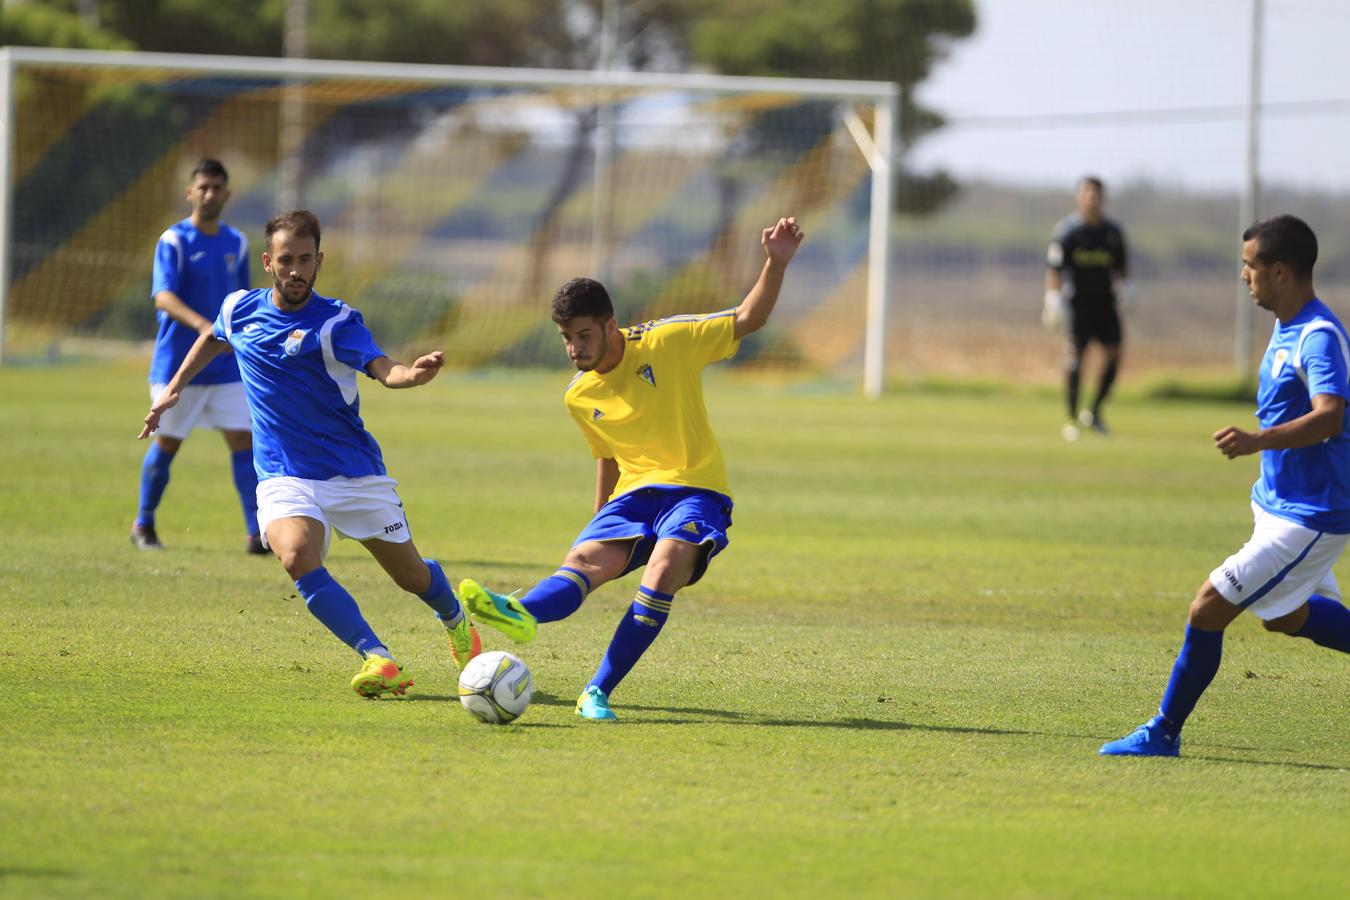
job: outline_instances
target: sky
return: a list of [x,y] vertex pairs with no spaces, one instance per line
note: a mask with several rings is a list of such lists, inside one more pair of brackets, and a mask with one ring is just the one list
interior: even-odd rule
[[[943,112],[950,124],[914,148],[919,166],[942,166],[963,180],[985,176],[999,181],[1057,186],[1091,171],[1114,183],[1144,179],[1191,191],[1235,190],[1245,182],[1247,143],[1244,115],[1249,89],[1253,0],[976,0],[977,32],[955,43],[918,92],[920,101]],[[1265,107],[1259,132],[1258,171],[1263,184],[1350,191],[1350,5],[1341,0],[1263,0],[1261,97]]]

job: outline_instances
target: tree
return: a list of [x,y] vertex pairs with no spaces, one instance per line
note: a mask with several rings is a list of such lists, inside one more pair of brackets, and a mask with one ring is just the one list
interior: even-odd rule
[[[688,38],[691,57],[723,74],[880,80],[897,82],[900,90],[900,154],[943,123],[942,115],[917,103],[914,92],[946,52],[948,40],[970,35],[976,26],[972,0],[779,0],[686,0],[699,13]],[[937,208],[955,193],[956,183],[943,171],[920,175],[901,168],[898,178],[897,207],[903,211],[927,212]]]
[[131,45],[125,40],[88,26],[71,11],[43,6],[21,4],[6,6],[0,10],[0,45],[56,47],[86,49],[129,49]]

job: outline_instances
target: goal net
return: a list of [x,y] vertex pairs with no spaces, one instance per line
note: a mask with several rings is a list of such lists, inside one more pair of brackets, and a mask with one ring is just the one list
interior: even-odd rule
[[[153,248],[162,231],[189,212],[183,197],[189,170],[200,157],[220,158],[229,171],[232,196],[223,218],[250,237],[253,286],[264,278],[257,256],[265,220],[285,207],[309,207],[322,219],[325,262],[318,289],[360,308],[382,344],[397,353],[440,347],[458,367],[565,364],[546,307],[555,288],[570,277],[587,274],[605,282],[623,323],[733,307],[753,283],[762,262],[760,228],[793,213],[808,233],[769,328],[741,352],[737,365],[782,367],[850,378],[864,371],[868,309],[879,320],[885,288],[885,247],[894,89],[888,84],[390,65],[6,48],[0,53],[4,111],[1,301],[4,359],[59,354],[69,347],[132,344],[154,335],[150,283]],[[879,388],[879,359],[867,361]]]

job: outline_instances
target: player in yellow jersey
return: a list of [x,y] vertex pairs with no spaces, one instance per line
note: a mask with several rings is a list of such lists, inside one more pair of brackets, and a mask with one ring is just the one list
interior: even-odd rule
[[681,315],[620,329],[608,293],[600,283],[583,277],[566,282],[554,297],[551,312],[570,358],[579,371],[565,391],[565,403],[597,461],[595,515],[574,542],[561,567],[519,599],[495,593],[466,578],[459,591],[474,616],[520,642],[533,638],[537,623],[561,620],[577,610],[590,590],[645,565],[638,593],[622,618],[602,662],[577,702],[577,714],[589,720],[613,720],[608,697],[654,640],[668,618],[676,591],[701,579],[712,557],[727,546],[732,502],[723,456],[709,425],[702,393],[701,370],[708,364],[734,356],[742,338],[762,328],[775,306],[786,270],[804,236],[793,217],[787,217],[762,230],[761,242],[767,257],[756,284],[736,308],[705,315]]

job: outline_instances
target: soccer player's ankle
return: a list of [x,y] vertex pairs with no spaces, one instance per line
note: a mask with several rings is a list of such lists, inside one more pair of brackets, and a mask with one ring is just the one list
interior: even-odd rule
[[368,659],[372,657],[378,657],[392,661],[396,661],[388,648],[382,645],[375,645],[368,647],[364,647],[361,651],[363,658]]
[[454,629],[463,621],[465,614],[461,605],[454,614],[449,616],[437,612],[437,617],[447,629]]

